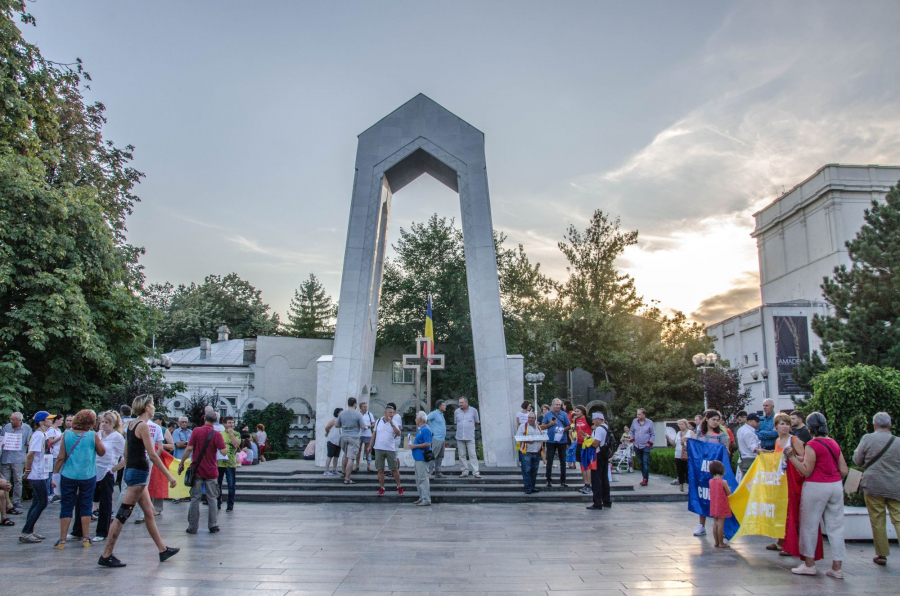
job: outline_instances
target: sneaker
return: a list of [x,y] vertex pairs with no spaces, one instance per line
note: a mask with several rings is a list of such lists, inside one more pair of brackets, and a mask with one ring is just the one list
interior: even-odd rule
[[66,538],[66,540],[76,540],[80,539],[80,537],[73,534],[68,534]]
[[567,483],[563,482],[561,482],[559,486],[562,487],[567,488],[570,486]]
[[826,571],[826,575],[835,579],[838,579],[843,580],[844,578],[843,572],[844,571],[840,570],[828,569],[830,570]]
[[808,575],[812,576],[817,575],[817,568],[814,566],[808,566],[804,563],[802,563],[796,567],[791,569],[792,573],[799,575]]
[[168,547],[165,551],[159,553],[159,559],[161,563],[167,560],[178,553],[181,550],[178,548]]
[[460,474],[460,478],[463,478],[468,477],[469,473],[468,471],[464,471]]
[[226,513],[232,513],[234,509],[233,507],[227,507],[226,509]]
[[679,483],[678,479],[676,479],[671,482],[670,481],[670,485],[678,485]]
[[418,499],[413,502],[414,505],[418,505],[421,501],[421,499]]
[[694,536],[701,536],[706,535],[706,531],[705,526],[699,524],[697,528],[693,533]]
[[57,495],[55,495],[49,500],[48,504],[51,504],[58,503],[61,501],[61,497]]
[[92,542],[97,543],[102,542],[106,540],[106,537],[104,536],[95,536],[92,540]]
[[331,476],[333,475],[330,470],[326,470],[323,472],[323,476]]
[[399,496],[403,496],[404,494],[403,488],[398,486],[397,488],[398,494]]
[[419,501],[421,502],[416,503],[416,506],[431,506],[431,503],[429,502]]
[[479,474],[481,473],[475,473],[473,478],[480,479],[483,477]]
[[445,476],[441,473],[436,473],[435,476],[437,478],[444,478]]
[[647,486],[648,484],[648,480],[645,479],[641,481],[640,486]]
[[588,495],[592,494],[592,489],[589,487],[582,487],[579,492],[580,492],[583,494]]
[[110,557],[100,557],[97,563],[101,566],[113,568],[125,567],[126,565],[113,555],[108,556]]
[[385,490],[384,487],[380,487],[377,496],[380,497],[384,495],[385,494]]
[[20,535],[18,539],[22,543],[39,543],[42,541],[33,534],[26,535]]

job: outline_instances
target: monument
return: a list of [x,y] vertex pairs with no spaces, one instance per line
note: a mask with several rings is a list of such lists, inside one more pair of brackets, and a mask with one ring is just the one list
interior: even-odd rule
[[[349,396],[367,400],[371,384],[380,294],[392,195],[426,172],[459,194],[464,244],[484,458],[486,466],[515,466],[513,417],[524,396],[522,356],[507,356],[488,188],[483,133],[421,93],[359,135],[349,223],[344,260],[333,354],[318,359],[317,412],[316,437],[325,437],[324,426],[335,407],[345,407]],[[316,449],[316,465],[324,465],[325,449]]]

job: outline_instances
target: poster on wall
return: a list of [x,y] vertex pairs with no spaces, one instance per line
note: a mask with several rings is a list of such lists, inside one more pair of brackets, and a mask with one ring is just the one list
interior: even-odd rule
[[775,336],[778,382],[778,394],[783,395],[799,395],[804,392],[793,378],[793,371],[800,363],[803,357],[809,355],[809,347],[808,324],[806,316],[773,316]]

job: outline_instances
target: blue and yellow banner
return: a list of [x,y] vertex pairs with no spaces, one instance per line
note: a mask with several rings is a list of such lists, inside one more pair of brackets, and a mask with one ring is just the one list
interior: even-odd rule
[[733,514],[741,525],[734,538],[745,535],[761,535],[779,539],[785,536],[786,519],[788,506],[788,485],[787,476],[782,468],[782,453],[763,453],[758,455],[739,485],[729,499]]
[[[689,511],[708,517],[710,509],[709,488],[709,483],[711,476],[708,470],[710,461],[719,461],[723,463],[725,470],[724,478],[731,490],[735,491],[738,485],[731,466],[728,450],[724,445],[717,443],[705,443],[692,439],[687,441],[688,453],[689,499]],[[724,534],[726,538],[730,539],[739,531],[739,524],[733,515],[725,521]]]

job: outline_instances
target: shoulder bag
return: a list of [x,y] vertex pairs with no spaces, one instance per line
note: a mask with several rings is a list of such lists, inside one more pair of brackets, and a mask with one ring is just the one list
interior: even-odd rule
[[195,479],[196,469],[205,454],[208,445],[213,435],[217,431],[213,430],[207,434],[208,435],[200,452],[198,457],[192,461],[191,466],[185,471],[184,478],[184,484],[188,487],[192,487]]

